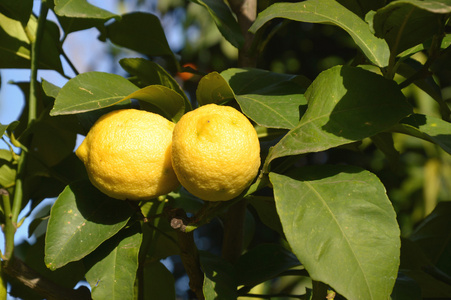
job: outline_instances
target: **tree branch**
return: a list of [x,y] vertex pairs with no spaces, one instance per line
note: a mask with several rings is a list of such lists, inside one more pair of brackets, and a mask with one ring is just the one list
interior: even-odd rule
[[28,266],[22,261],[16,258],[2,262],[2,271],[7,275],[17,280],[21,283],[44,297],[49,300],[59,300],[63,299],[68,300],[90,300],[91,298],[90,292],[86,287],[82,287],[76,290],[64,287],[61,286],[48,279],[43,277],[37,272]]

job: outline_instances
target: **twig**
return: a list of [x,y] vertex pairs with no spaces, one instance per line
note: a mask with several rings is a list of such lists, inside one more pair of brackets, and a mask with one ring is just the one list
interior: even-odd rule
[[22,261],[16,258],[2,262],[2,271],[7,275],[17,280],[21,283],[44,297],[49,300],[59,300],[63,299],[68,300],[91,300],[90,292],[85,286],[76,290],[60,286],[46,278],[42,277],[39,273],[32,269]]

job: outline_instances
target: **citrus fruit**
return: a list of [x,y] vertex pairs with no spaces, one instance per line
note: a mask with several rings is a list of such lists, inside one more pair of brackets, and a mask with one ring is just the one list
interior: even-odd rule
[[157,114],[135,109],[123,109],[110,112],[100,117],[90,130],[82,143],[75,152],[85,165],[89,178],[93,185],[108,196],[119,199],[140,200],[148,200],[167,193],[178,187],[179,183],[173,170],[171,162],[171,146],[172,134],[175,124]]
[[252,124],[240,111],[228,106],[219,106],[215,104],[208,104],[185,114],[176,125],[174,129],[172,143],[172,157],[173,167],[180,182],[189,192],[201,199],[211,201],[226,201],[238,196],[245,188],[249,186],[257,174],[260,164],[260,147],[257,134]]

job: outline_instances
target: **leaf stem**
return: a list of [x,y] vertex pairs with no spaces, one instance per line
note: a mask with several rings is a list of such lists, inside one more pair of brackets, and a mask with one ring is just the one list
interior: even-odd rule
[[9,192],[4,189],[0,189],[0,194],[2,197],[2,202],[5,215],[5,224],[3,229],[5,237],[5,250],[2,256],[4,260],[9,260],[12,256],[14,248],[14,237],[16,229],[16,225],[12,222],[11,205]]

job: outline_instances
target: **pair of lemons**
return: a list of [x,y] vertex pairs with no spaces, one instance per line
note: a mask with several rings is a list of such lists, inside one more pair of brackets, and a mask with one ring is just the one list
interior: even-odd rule
[[242,113],[232,107],[207,104],[187,113],[175,124],[157,114],[135,109],[124,109],[114,111],[102,116],[93,126],[82,143],[76,151],[76,155],[84,162],[90,181],[100,190],[112,198],[135,200],[148,200],[169,193],[181,184],[191,193],[201,199],[209,201],[222,201],[229,200],[239,195],[250,184],[257,174],[260,164],[260,150],[259,141],[254,127]]

